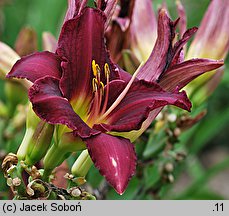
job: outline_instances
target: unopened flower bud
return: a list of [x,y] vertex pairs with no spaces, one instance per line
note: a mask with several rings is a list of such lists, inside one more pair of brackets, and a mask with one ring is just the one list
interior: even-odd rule
[[12,185],[17,187],[18,186],[21,184],[21,179],[17,177],[13,179],[12,180]]
[[26,159],[26,163],[30,165],[32,165],[41,159],[45,154],[51,143],[52,138],[54,129],[54,126],[41,121],[33,111],[31,105],[30,106],[27,114],[26,127],[26,132],[23,140],[21,145],[18,150],[17,155],[20,160],[22,160]]
[[16,62],[16,61],[20,59],[20,56],[12,49],[7,45],[1,42],[0,43],[0,79],[5,79],[6,74],[10,71],[12,67]]
[[169,174],[168,177],[169,182],[172,183],[174,182],[174,176],[171,174]]
[[82,191],[79,189],[81,188],[75,187],[71,188],[68,190],[68,193],[72,195],[74,197],[79,197],[81,195]]
[[35,130],[30,142],[30,144],[28,148],[28,152],[26,156],[26,163],[31,165],[34,164],[44,157],[51,143],[54,130],[54,126],[41,121],[37,126],[36,130]]
[[43,46],[43,50],[46,50],[51,52],[55,52],[57,47],[57,41],[55,37],[50,33],[48,32],[44,32],[42,35]]
[[180,128],[175,128],[174,131],[174,135],[175,137],[179,137],[181,133],[181,132]]
[[37,37],[36,33],[33,29],[29,27],[24,27],[26,28],[22,28],[17,38],[15,45],[15,49],[17,53],[21,56],[29,55],[30,54],[36,51],[37,51]]
[[71,169],[71,171],[74,176],[81,177],[85,177],[93,163],[89,155],[88,150],[84,150],[77,159],[73,165]]
[[4,88],[6,97],[7,98],[8,114],[11,116],[13,116],[15,111],[15,106],[16,108],[18,104],[26,104],[26,103],[28,100],[27,92],[25,88],[20,84],[16,82],[5,82]]
[[174,168],[173,164],[169,162],[170,163],[166,163],[164,167],[165,171],[169,173],[173,172]]
[[169,122],[175,122],[177,118],[176,114],[172,113],[170,114],[169,114],[167,118]]

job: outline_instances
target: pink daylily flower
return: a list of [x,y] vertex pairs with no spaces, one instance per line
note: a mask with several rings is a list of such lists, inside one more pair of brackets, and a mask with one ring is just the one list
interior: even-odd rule
[[[43,120],[51,124],[62,124],[67,126],[73,135],[85,142],[92,160],[101,173],[120,195],[124,192],[130,179],[135,172],[136,162],[136,157],[134,146],[129,139],[120,136],[119,133],[124,132],[128,133],[141,128],[144,121],[148,119],[152,111],[160,109],[166,105],[174,105],[190,112],[191,104],[184,91],[180,92],[179,89],[197,76],[210,68],[219,68],[223,63],[218,61],[194,60],[177,65],[177,55],[191,33],[187,33],[184,37],[174,48],[169,50],[175,25],[168,17],[165,11],[161,11],[159,22],[159,37],[156,46],[149,59],[133,76],[122,70],[111,61],[105,45],[104,33],[109,15],[105,12],[113,10],[106,9],[112,1],[101,1],[97,8],[89,8],[85,6],[87,1],[69,1],[69,8],[60,35],[57,48],[55,53],[47,52],[39,52],[23,58],[18,61],[6,77],[25,78],[34,83],[29,90],[29,98],[37,115]],[[192,72],[188,74],[184,72],[184,68]],[[165,68],[171,65],[169,70],[165,73]],[[118,135],[111,135],[114,131]],[[157,60],[154,56],[158,56]]]

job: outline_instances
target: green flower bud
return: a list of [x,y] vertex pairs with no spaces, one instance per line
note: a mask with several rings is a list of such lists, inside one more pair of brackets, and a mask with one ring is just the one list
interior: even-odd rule
[[[60,139],[60,140],[55,139],[54,143],[49,150],[48,150],[43,162],[44,164],[44,171],[43,180],[46,181],[51,173],[53,169],[60,165],[71,153],[75,152],[80,151],[86,148],[85,144],[79,137],[75,137],[72,132],[65,132]],[[55,137],[57,136],[57,131],[61,128],[59,128],[54,132],[56,132]]]
[[27,92],[25,88],[20,84],[16,82],[11,82],[11,81],[9,82],[5,82],[4,88],[7,101],[7,106],[9,115],[12,116],[14,115],[15,111],[15,106],[16,108],[18,104],[26,104],[28,100]]
[[85,177],[91,167],[93,163],[88,152],[88,150],[84,150],[77,159],[73,165],[71,169],[71,171],[74,176],[81,177]]
[[30,143],[28,147],[28,151],[26,155],[26,159],[25,161],[26,163],[31,165],[34,164],[44,157],[47,151],[50,146],[52,140],[52,136],[54,131],[54,126],[41,121],[42,122],[39,122],[36,129],[33,134],[32,139],[31,137]]
[[44,157],[51,143],[53,135],[54,130],[54,126],[48,124],[43,121],[41,121],[33,111],[31,106],[30,104],[29,109],[27,114],[26,125],[26,133],[17,153],[18,158],[21,160],[26,160],[26,164],[32,165],[37,162]]

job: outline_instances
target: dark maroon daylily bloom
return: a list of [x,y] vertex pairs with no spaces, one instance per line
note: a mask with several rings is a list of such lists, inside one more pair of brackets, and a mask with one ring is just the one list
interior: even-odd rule
[[[56,53],[45,52],[37,53],[23,58],[16,63],[7,77],[25,78],[34,83],[29,90],[29,98],[37,115],[45,121],[51,124],[61,124],[65,125],[72,130],[72,134],[85,142],[92,160],[100,172],[115,189],[118,193],[122,194],[127,186],[129,180],[135,171],[136,161],[136,157],[133,144],[126,138],[109,134],[113,132],[130,132],[134,130],[138,130],[142,127],[142,123],[147,119],[152,111],[170,104],[177,106],[186,110],[190,110],[191,104],[184,92],[180,92],[174,88],[169,92],[164,90],[152,79],[140,80],[136,78],[137,72],[132,77],[115,66],[110,59],[104,43],[104,30],[106,22],[106,14],[100,9],[85,8],[83,4],[77,5],[77,0],[73,13],[73,8],[69,8],[59,39]],[[139,76],[150,73],[150,68],[149,64],[155,64],[150,61],[138,70]],[[177,68],[171,68],[170,74],[178,72],[185,77],[185,82],[191,78]],[[168,18],[163,13],[162,18],[163,31],[166,31],[167,25],[164,24]],[[161,65],[161,71],[155,72],[157,80],[162,73],[163,69]],[[171,57],[171,61],[175,59],[172,57],[177,55],[176,49]],[[165,87],[169,90],[169,85],[165,78]],[[184,85],[182,78],[179,81],[179,85]],[[166,64],[164,60],[159,58],[162,64]],[[158,53],[162,49],[159,44]],[[219,67],[222,64],[216,64],[215,67]]]

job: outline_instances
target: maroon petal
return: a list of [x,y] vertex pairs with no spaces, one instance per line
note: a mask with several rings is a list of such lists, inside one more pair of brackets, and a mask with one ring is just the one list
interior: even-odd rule
[[47,76],[51,76],[56,78],[60,78],[61,76],[61,65],[60,67],[61,62],[59,57],[53,53],[46,51],[44,52],[38,52],[34,54],[24,57],[17,61],[7,76],[7,78],[13,78],[11,77],[21,78],[25,78],[31,81],[31,82],[35,82],[38,79]]
[[85,7],[87,3],[88,0],[68,0],[68,8],[65,16],[64,23],[69,20],[73,18],[77,15],[81,13],[81,12]]
[[129,82],[132,76],[132,75],[124,70],[120,67],[118,66],[120,65],[116,65],[116,70],[118,71],[120,79],[126,82]]
[[73,18],[75,15],[76,12],[77,14],[77,10],[75,9],[79,8],[80,4],[80,0],[68,0],[68,7],[65,17],[64,22],[68,21],[68,20]]
[[[186,95],[185,92],[170,93],[165,91],[158,85],[154,83],[147,82],[143,80],[135,81],[124,98],[113,110],[105,119],[106,124],[100,124],[94,125],[94,128],[104,131],[110,131],[127,132],[133,130],[137,130],[141,128],[142,124],[147,118],[149,115],[150,111],[166,105],[174,105],[178,107],[182,108],[186,110],[190,110],[191,104]],[[109,99],[113,100],[125,86],[121,83],[116,81],[117,82],[110,83],[115,85],[116,91],[112,91],[112,84],[110,89],[112,93]],[[111,105],[109,103],[108,107]]]
[[[184,54],[180,52],[184,50],[183,49],[184,46],[191,37],[195,34],[198,29],[197,27],[192,27],[194,28],[189,29],[184,33],[182,38],[176,42],[174,46],[170,52],[168,56],[167,64],[167,68],[164,69],[166,69],[174,65],[183,61],[184,59],[184,57],[182,61],[180,61],[182,55],[184,55]],[[160,75],[163,76],[163,74]]]
[[[106,62],[110,65],[111,75],[111,79],[116,76],[117,73],[112,69],[114,69],[113,65],[110,61],[105,47],[104,40],[104,26],[106,19],[105,15],[101,11],[94,9],[90,8],[86,8],[82,13],[82,15],[76,17],[66,22],[63,27],[59,39],[57,53],[65,60],[62,62],[63,74],[60,83],[61,89],[65,97],[70,100],[74,97],[84,94],[83,98],[84,97],[92,94],[92,81],[93,75],[91,67],[93,59],[99,65],[102,70]],[[105,80],[105,74],[101,72],[101,77],[102,81]]]
[[173,91],[177,87],[180,89],[187,85],[188,83],[200,75],[206,72],[213,70],[222,66],[223,65],[223,61],[218,61],[207,59],[192,59],[176,65],[172,67],[164,73],[160,81],[160,86],[165,89],[171,91]]
[[113,21],[110,26],[111,27],[107,29],[106,34],[106,41],[112,60],[118,64],[122,57],[122,50],[128,48],[129,48],[130,42],[129,38],[130,38],[128,30],[130,26],[131,18],[134,6],[135,0],[121,0],[120,2],[120,6],[121,6],[117,12],[116,16],[113,17]]
[[36,81],[33,85],[29,90],[29,98],[33,105],[33,109],[40,118],[47,122],[51,124],[63,124],[67,126],[76,132],[79,136],[83,138],[96,134],[100,133],[92,129],[87,126],[79,116],[75,113],[67,99],[63,97],[61,92],[59,88],[59,80],[53,77],[46,77]]
[[172,41],[175,35],[175,28],[176,22],[172,22],[170,18],[167,15],[165,10],[161,9],[159,14],[158,21],[158,37],[154,48],[149,58],[143,66],[139,72],[137,76],[138,79],[143,79],[147,81],[151,81],[156,82],[161,74],[164,70],[167,64],[167,56],[169,52],[169,49],[173,48],[172,47]]
[[83,140],[86,142],[88,150],[93,162],[100,172],[119,194],[123,194],[127,186],[128,182],[135,172],[136,162],[136,157],[135,153],[134,146],[129,140],[121,137],[117,137],[103,133]]
[[111,1],[106,1],[106,6],[104,10],[105,16],[106,14],[107,20],[105,26],[106,29],[109,25],[113,15],[115,11],[115,9],[117,5],[118,0],[109,0]]

